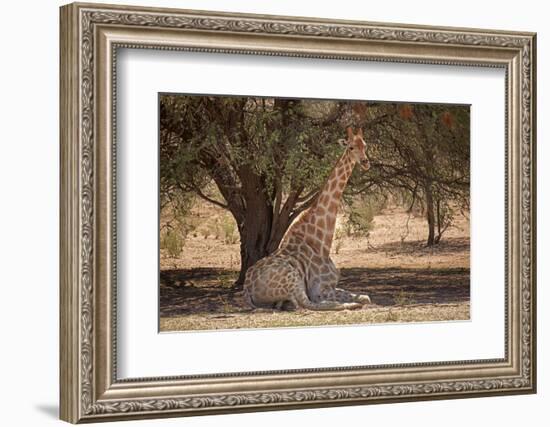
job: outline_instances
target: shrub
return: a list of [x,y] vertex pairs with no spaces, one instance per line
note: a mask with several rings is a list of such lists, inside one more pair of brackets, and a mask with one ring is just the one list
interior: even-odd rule
[[185,241],[190,233],[194,233],[200,223],[200,219],[192,215],[191,210],[194,203],[194,199],[189,197],[184,197],[178,198],[176,197],[163,206],[160,213],[161,219],[160,242],[160,248],[166,251],[167,255],[172,258],[178,257],[181,253],[185,244]]
[[373,221],[374,217],[380,213],[385,206],[385,200],[377,197],[364,197],[354,201],[351,206],[346,226],[347,230],[346,231],[349,236],[355,236],[368,237],[374,226]]
[[220,221],[217,217],[215,220],[207,223],[206,228],[209,235],[213,235],[216,240],[217,240],[221,237],[222,233],[220,222]]
[[169,257],[174,258],[178,257],[181,253],[184,245],[184,239],[180,234],[173,230],[168,229],[164,234],[161,239],[160,246],[168,253]]
[[234,220],[229,215],[225,215],[221,220],[220,225],[222,233],[223,239],[224,244],[236,244],[239,240],[239,236],[237,232],[237,228]]

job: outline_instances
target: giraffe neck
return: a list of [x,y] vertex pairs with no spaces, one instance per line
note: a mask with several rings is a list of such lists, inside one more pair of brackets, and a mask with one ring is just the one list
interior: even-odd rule
[[336,225],[336,219],[341,202],[343,192],[351,175],[356,162],[355,158],[351,154],[349,150],[346,150],[337,163],[331,172],[317,199],[316,203],[311,208],[313,215],[317,218],[325,218],[325,229],[324,227],[325,237],[324,241],[326,248],[329,252],[331,247]]
[[292,226],[287,236],[283,239],[285,243],[292,241],[292,236],[296,236],[299,240],[304,240],[317,252],[324,257],[329,257],[330,251],[334,235],[337,214],[341,201],[343,191],[350,177],[356,162],[354,158],[347,149],[332,170],[318,196],[316,201],[304,214],[297,223]]

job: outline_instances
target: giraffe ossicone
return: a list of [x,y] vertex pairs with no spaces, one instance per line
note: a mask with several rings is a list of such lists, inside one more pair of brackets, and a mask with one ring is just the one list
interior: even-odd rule
[[303,212],[289,227],[276,251],[256,263],[247,270],[244,285],[244,296],[247,303],[254,308],[280,308],[287,303],[291,303],[297,308],[303,308],[313,310],[336,310],[355,309],[371,302],[367,294],[356,294],[337,287],[339,279],[339,271],[329,256],[333,240],[337,215],[344,189],[357,162],[364,170],[368,169],[369,165],[365,151],[366,147],[361,128],[355,134],[352,128],[347,128],[347,139],[338,140],[346,149],[336,164],[312,206]]

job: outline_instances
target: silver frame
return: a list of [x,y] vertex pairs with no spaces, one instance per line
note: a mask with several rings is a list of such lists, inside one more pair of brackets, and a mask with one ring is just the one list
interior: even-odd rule
[[[76,3],[61,7],[60,133],[61,137],[60,300],[60,350],[61,418],[72,423],[126,419],[421,400],[536,392],[535,239],[536,232],[535,139],[535,68],[536,35],[532,33],[344,21]],[[116,150],[116,48],[138,48],[359,60],[495,67],[506,69],[506,177],[506,284],[506,326],[504,359],[241,373],[162,378],[116,379]]]

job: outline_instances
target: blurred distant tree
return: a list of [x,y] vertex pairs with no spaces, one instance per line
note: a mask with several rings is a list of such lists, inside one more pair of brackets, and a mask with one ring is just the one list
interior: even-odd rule
[[428,225],[427,246],[439,243],[443,234],[451,225],[456,210],[469,211],[470,189],[470,111],[468,106],[423,104],[378,104],[365,108],[357,114],[359,122],[370,123],[365,128],[365,138],[368,142],[372,168],[371,173],[363,176],[357,175],[353,185],[349,187],[351,192],[360,193],[370,189],[399,189],[407,193],[410,203],[409,210],[420,201],[425,211]]

